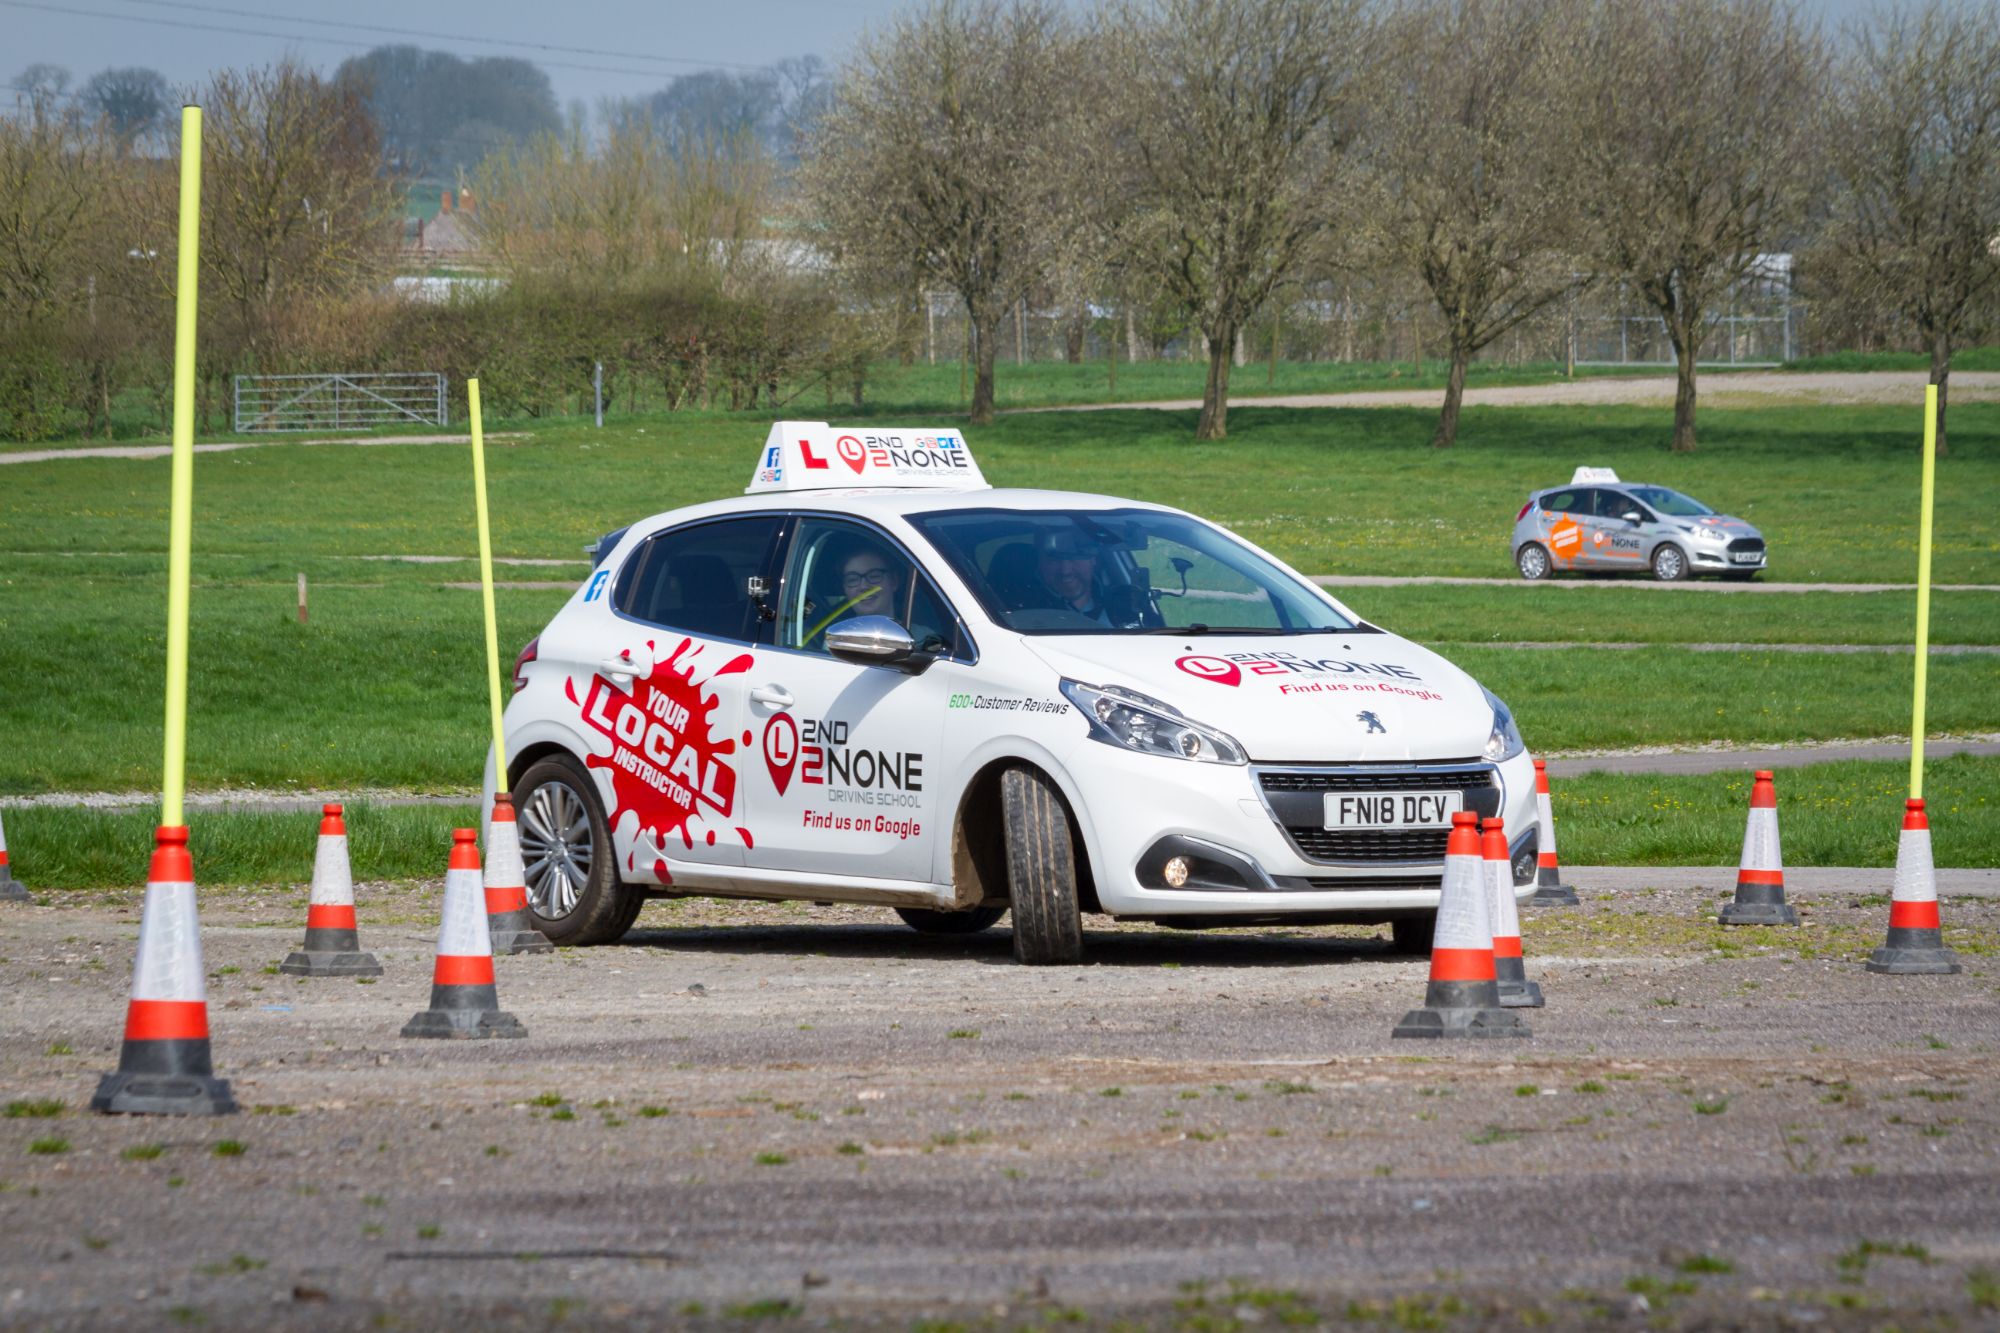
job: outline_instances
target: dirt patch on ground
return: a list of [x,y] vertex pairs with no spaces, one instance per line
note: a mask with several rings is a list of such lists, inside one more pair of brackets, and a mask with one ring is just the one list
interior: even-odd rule
[[98,1074],[114,1067],[138,919],[136,895],[59,895],[53,906],[4,909],[0,1045],[14,1106],[0,1126],[0,1321],[19,1326],[377,1327],[716,1324],[1039,1326],[1056,1320],[1226,1329],[1354,1316],[1407,1328],[1639,1318],[1663,1327],[1980,1322],[2000,1303],[2000,1075],[1995,1068],[2000,901],[1949,900],[1944,911],[1967,973],[1932,980],[1871,977],[1857,965],[1887,921],[1880,895],[1813,895],[1799,929],[1725,931],[1710,920],[1723,888],[1638,888],[1526,919],[1531,967],[1549,995],[1528,1042],[1439,1046],[1389,1040],[1390,1026],[1423,994],[1425,969],[1364,928],[1191,933],[1092,924],[1088,967],[1028,970],[1012,964],[1005,925],[968,941],[931,941],[876,910],[698,902],[651,905],[623,946],[499,960],[501,999],[530,1029],[527,1040],[467,1044],[402,1041],[396,1031],[427,999],[435,886],[363,886],[361,934],[388,970],[380,982],[300,981],[266,971],[298,942],[304,893],[206,891],[203,909],[216,1059],[246,1111],[225,1121],[112,1120],[80,1113]]

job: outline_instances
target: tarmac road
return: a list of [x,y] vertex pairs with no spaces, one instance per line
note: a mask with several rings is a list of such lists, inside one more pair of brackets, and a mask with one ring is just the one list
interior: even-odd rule
[[1358,928],[1185,934],[1138,926],[1089,930],[1089,967],[1027,970],[1010,963],[1005,925],[968,941],[925,940],[875,910],[693,902],[652,905],[624,946],[500,961],[501,998],[530,1028],[526,1041],[456,1045],[399,1040],[395,1029],[425,1001],[434,895],[363,885],[362,934],[389,971],[378,984],[292,980],[262,972],[297,942],[302,893],[207,893],[203,911],[217,1062],[248,1111],[226,1121],[112,1120],[78,1113],[98,1074],[114,1066],[137,902],[88,894],[1,913],[0,1048],[11,1098],[64,1100],[60,1115],[0,1120],[0,1322],[10,1326],[389,1327],[797,1323],[908,1327],[921,1317],[981,1328],[1115,1320],[1209,1329],[1373,1312],[1398,1327],[1457,1327],[1532,1319],[1561,1328],[1636,1317],[1666,1328],[1989,1321],[2000,1254],[2000,1081],[1994,1063],[2000,901],[1952,897],[1944,910],[1967,974],[1933,979],[1871,977],[1852,960],[1880,937],[1887,909],[1839,886],[1800,895],[1801,928],[1726,932],[1706,920],[1731,878],[1727,871],[1631,872],[1613,895],[1578,871],[1585,907],[1528,915],[1530,963],[1549,993],[1530,1042],[1441,1046],[1388,1040],[1390,1025],[1422,994],[1424,969]]

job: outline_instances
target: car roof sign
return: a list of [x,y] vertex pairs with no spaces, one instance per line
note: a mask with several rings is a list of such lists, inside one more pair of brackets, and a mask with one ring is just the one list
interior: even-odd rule
[[825,422],[778,422],[772,426],[745,494],[861,488],[966,490],[988,488],[961,432],[954,428],[831,427]]
[[1571,486],[1592,483],[1604,483],[1619,484],[1620,480],[1614,469],[1606,467],[1580,467],[1576,468],[1571,481]]

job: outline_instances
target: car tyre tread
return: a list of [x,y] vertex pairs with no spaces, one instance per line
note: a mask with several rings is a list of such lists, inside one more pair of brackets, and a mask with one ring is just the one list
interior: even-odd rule
[[1075,857],[1069,816],[1049,778],[1032,768],[1017,765],[1002,772],[1000,785],[1013,927],[1013,950],[1017,962],[1032,965],[1077,964],[1082,958],[1082,937]]

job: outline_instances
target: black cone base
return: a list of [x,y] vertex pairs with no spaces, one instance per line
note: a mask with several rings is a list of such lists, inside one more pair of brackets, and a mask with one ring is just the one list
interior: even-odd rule
[[1884,947],[1873,950],[1864,970],[1873,973],[1895,975],[1951,975],[1960,973],[1962,969],[1952,951],[1941,946],[1929,948]]
[[1500,1005],[1504,1008],[1544,1008],[1545,1001],[1539,984],[1532,981],[1515,981],[1501,980],[1499,984]]
[[1787,903],[1751,902],[1736,901],[1725,905],[1718,914],[1719,925],[1749,925],[1796,926],[1801,922],[1795,909]]
[[433,1008],[416,1014],[401,1030],[401,1036],[408,1038],[479,1039],[492,1038],[524,1038],[528,1031],[512,1014],[495,1010],[453,1009],[437,1009]]
[[535,929],[518,930],[510,929],[492,931],[491,938],[492,953],[496,956],[506,956],[522,954],[546,954],[554,952],[554,944]]
[[33,898],[26,886],[12,877],[10,872],[0,869],[0,901],[32,902]]
[[1445,1039],[1525,1038],[1531,1036],[1530,1030],[1517,1014],[1503,1008],[1463,1008],[1437,1009],[1421,1008],[1409,1011],[1392,1031],[1392,1038]]
[[1562,885],[1543,885],[1537,887],[1534,893],[1526,902],[1529,907],[1576,906],[1580,905],[1580,900],[1573,888]]
[[292,952],[279,966],[280,973],[304,977],[373,977],[383,975],[383,969],[372,953],[355,951],[329,952],[301,950]]
[[197,1074],[156,1074],[121,1070],[103,1076],[89,1107],[92,1111],[111,1114],[170,1115],[225,1115],[238,1111],[228,1081]]

